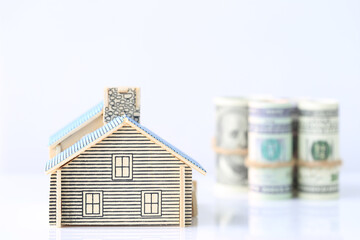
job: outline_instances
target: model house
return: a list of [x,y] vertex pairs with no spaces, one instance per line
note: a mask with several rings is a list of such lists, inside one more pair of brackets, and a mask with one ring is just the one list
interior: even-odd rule
[[105,101],[96,106],[53,136],[50,140],[50,154],[51,158],[46,164],[46,173],[51,174],[50,187],[50,224],[58,226],[73,225],[119,225],[126,226],[165,225],[180,226],[191,225],[193,211],[192,168],[205,175],[206,171],[199,163],[149,130],[138,123],[140,113],[138,99],[139,93],[137,89],[122,89],[112,88],[105,91]]

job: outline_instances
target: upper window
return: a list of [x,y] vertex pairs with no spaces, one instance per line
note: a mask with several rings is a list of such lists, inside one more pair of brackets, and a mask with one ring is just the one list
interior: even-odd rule
[[145,216],[152,216],[156,215],[160,216],[161,214],[161,191],[142,191],[142,215]]
[[112,175],[114,180],[125,180],[132,179],[132,173],[133,163],[132,165],[133,158],[131,154],[126,155],[124,154],[114,154],[112,157],[112,163],[113,173]]
[[103,213],[102,208],[102,198],[103,194],[102,191],[84,191],[83,194],[83,216],[102,216]]

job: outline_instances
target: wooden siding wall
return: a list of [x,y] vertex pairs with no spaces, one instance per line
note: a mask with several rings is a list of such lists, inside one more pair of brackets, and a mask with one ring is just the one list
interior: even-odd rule
[[49,221],[50,225],[55,225],[56,223],[56,172],[50,175],[50,191],[49,208]]
[[[80,155],[67,165],[62,168],[62,225],[179,225],[180,179],[180,166],[185,164],[129,126],[124,126],[113,134]],[[128,154],[133,154],[133,180],[125,181],[112,181],[112,154]],[[141,216],[141,190],[162,190],[162,216]],[[82,191],[95,191],[103,189],[103,217],[83,217]],[[185,170],[185,219],[186,225],[191,225],[192,217],[192,169],[186,165]],[[56,174],[52,174],[51,178],[50,213],[50,223],[55,225],[56,213],[55,209],[56,199]]]

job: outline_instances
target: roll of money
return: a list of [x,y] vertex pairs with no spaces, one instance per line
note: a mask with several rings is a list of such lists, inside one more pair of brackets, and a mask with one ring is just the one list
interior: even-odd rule
[[292,116],[293,106],[289,100],[281,99],[270,99],[266,100],[257,100],[249,102],[249,143],[247,164],[249,168],[249,189],[251,198],[264,199],[283,199],[292,197],[292,178],[293,172],[292,149]]
[[247,190],[247,169],[244,164],[247,151],[248,117],[248,103],[245,98],[225,97],[219,97],[214,100],[216,107],[216,131],[214,145],[214,149],[217,155],[216,171],[217,189],[220,191],[224,190],[226,192]]
[[339,169],[341,163],[339,153],[338,120],[338,116],[339,106],[337,101],[333,100],[304,100],[299,102],[299,109],[300,113],[299,120],[299,137],[298,141],[299,157],[298,182],[298,195],[300,198],[319,199],[330,199],[338,197],[339,187]]

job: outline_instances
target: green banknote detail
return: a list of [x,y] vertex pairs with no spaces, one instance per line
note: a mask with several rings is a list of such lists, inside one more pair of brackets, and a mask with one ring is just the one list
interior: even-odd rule
[[331,182],[337,182],[339,178],[339,173],[335,173],[331,175]]
[[261,147],[261,151],[263,158],[269,161],[274,161],[278,160],[281,154],[281,145],[279,140],[275,139],[267,139],[263,141],[262,142]]
[[315,161],[324,161],[328,159],[331,153],[331,146],[325,141],[317,141],[312,144],[311,151],[312,156]]

